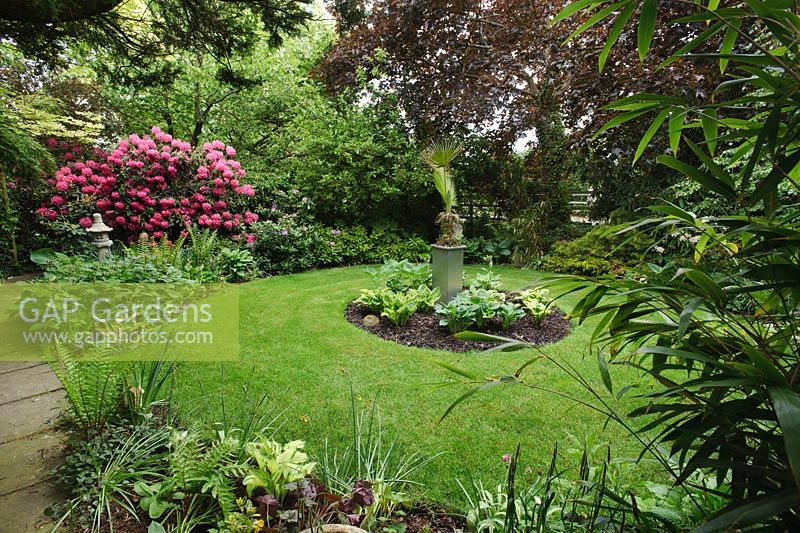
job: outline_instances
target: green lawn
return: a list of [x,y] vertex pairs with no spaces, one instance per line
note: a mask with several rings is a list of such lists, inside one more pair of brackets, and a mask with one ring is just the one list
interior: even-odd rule
[[[461,498],[455,478],[466,480],[469,473],[488,482],[499,482],[505,468],[500,458],[519,442],[523,448],[523,464],[545,469],[555,442],[565,444],[568,435],[602,434],[601,438],[613,442],[615,457],[634,457],[641,449],[624,431],[612,425],[603,432],[604,417],[553,394],[521,388],[499,388],[471,397],[442,422],[438,421],[450,403],[467,389],[462,385],[442,385],[455,376],[436,364],[443,361],[486,376],[511,372],[534,354],[530,351],[486,355],[478,353],[460,354],[401,346],[369,334],[348,323],[343,316],[344,306],[371,282],[360,266],[310,272],[261,280],[241,286],[241,332],[242,362],[224,363],[224,382],[222,364],[194,363],[183,365],[178,375],[175,398],[184,419],[215,421],[222,415],[221,386],[224,390],[227,413],[238,410],[245,395],[252,399],[267,392],[271,408],[288,408],[279,434],[282,439],[305,439],[311,452],[321,450],[326,440],[333,446],[346,444],[350,437],[350,397],[348,375],[352,378],[360,403],[366,405],[377,396],[385,429],[398,430],[403,448],[424,453],[446,452],[418,475],[424,496],[444,502]],[[595,358],[588,355],[585,349],[593,325],[578,326],[566,339],[545,348],[549,354],[569,361],[602,390]],[[529,376],[545,386],[586,398],[575,382],[548,363],[540,360],[528,369]],[[531,284],[541,273],[510,268],[497,268],[509,290]],[[638,382],[638,376],[627,369],[615,366],[612,371],[616,384]],[[569,310],[576,297],[563,300],[561,307]],[[631,406],[619,405],[620,412]]]

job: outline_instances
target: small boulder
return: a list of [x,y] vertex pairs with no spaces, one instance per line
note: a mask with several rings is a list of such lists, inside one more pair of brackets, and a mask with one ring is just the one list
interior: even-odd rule
[[374,327],[380,324],[380,320],[377,316],[373,314],[369,314],[364,317],[362,321],[365,327]]

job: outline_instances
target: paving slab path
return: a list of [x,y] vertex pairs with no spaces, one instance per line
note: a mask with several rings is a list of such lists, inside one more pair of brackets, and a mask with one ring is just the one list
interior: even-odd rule
[[34,362],[0,362],[0,532],[21,533],[50,531],[49,520],[44,514],[44,509],[62,498],[49,482],[49,470],[58,464],[63,452],[65,435],[55,428],[55,422],[64,404],[64,392],[59,381],[46,363]]

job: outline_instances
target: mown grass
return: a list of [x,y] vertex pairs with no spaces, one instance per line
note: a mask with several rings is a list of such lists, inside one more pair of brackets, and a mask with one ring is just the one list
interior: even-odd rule
[[[358,403],[364,407],[377,398],[385,431],[398,432],[403,449],[428,454],[445,452],[418,475],[419,495],[441,502],[458,502],[462,496],[455,480],[473,477],[495,484],[500,482],[506,468],[500,457],[521,443],[523,465],[546,470],[555,443],[566,444],[570,436],[596,435],[612,444],[614,457],[636,457],[642,448],[622,429],[612,423],[604,429],[604,416],[550,393],[515,387],[498,387],[471,397],[440,422],[443,412],[469,387],[454,382],[457,376],[441,367],[439,361],[460,367],[482,376],[509,374],[536,353],[529,350],[488,355],[477,353],[460,354],[401,346],[372,335],[349,324],[343,317],[345,305],[371,282],[360,266],[310,272],[261,280],[241,286],[241,362],[229,363],[188,363],[180,368],[173,396],[184,419],[214,421],[222,418],[222,391],[228,416],[239,410],[243,402],[251,401],[266,393],[269,399],[263,409],[286,409],[279,435],[283,439],[304,439],[310,452],[320,452],[327,441],[331,447],[344,446],[352,439],[350,380],[355,388]],[[595,357],[585,350],[594,324],[588,323],[574,329],[568,337],[544,348],[549,355],[571,363],[599,389],[603,390]],[[528,380],[582,399],[590,396],[570,377],[543,359],[527,369]],[[506,289],[515,289],[534,283],[541,273],[505,267],[494,270],[502,275]],[[634,383],[645,386],[631,369],[615,366],[611,368],[616,387]],[[631,407],[633,400],[623,398],[622,403],[611,400],[621,414]],[[578,297],[571,294],[558,304],[568,311]],[[479,269],[468,268],[468,275]]]

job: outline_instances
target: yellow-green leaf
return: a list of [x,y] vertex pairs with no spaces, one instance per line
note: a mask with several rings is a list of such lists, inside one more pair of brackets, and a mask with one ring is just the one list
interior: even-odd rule
[[633,165],[639,159],[655,134],[664,122],[669,114],[670,110],[668,109],[663,109],[655,118],[648,129],[643,136],[638,146],[633,159]]
[[670,148],[673,155],[677,155],[681,137],[685,112],[677,108],[673,108],[672,112],[669,119],[668,127]]
[[707,109],[702,113],[701,118],[702,127],[707,146],[711,155],[714,155],[717,143],[718,133],[718,123],[716,109]]
[[649,50],[655,30],[658,11],[658,0],[644,0],[641,7],[639,24],[638,29],[638,50],[640,61],[643,62]]
[[[729,21],[731,26],[727,28],[720,47],[720,54],[726,56],[731,54],[740,30],[742,23],[741,19],[733,19]],[[719,60],[720,73],[724,73],[729,62],[729,58],[724,57]]]
[[598,59],[598,63],[599,71],[602,71],[612,48],[617,41],[621,33],[631,17],[637,5],[636,2],[631,1],[620,13],[616,18],[601,52]]

